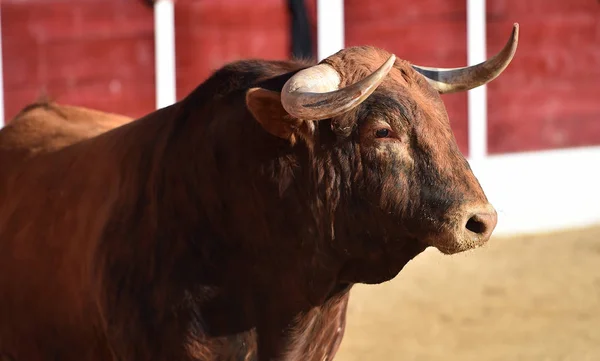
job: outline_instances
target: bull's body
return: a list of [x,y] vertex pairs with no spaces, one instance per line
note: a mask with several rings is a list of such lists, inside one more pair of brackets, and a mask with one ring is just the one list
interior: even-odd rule
[[344,50],[317,67],[298,62],[241,61],[222,68],[180,102],[137,119],[56,105],[31,107],[0,132],[0,353],[17,361],[252,360],[332,360],[343,336],[349,291],[354,283],[380,283],[392,278],[413,258],[430,245],[446,253],[460,252],[487,242],[497,217],[455,143],[438,91],[463,90],[491,80],[512,57],[511,48],[485,67],[441,73],[433,82],[419,74],[411,65],[375,48],[361,47]]
[[[127,203],[134,203],[148,182],[151,164],[144,164],[143,157],[150,157],[160,143],[165,123],[176,107],[168,108],[149,118],[118,128],[130,122],[129,118],[88,109],[54,104],[44,104],[27,109],[0,132],[2,171],[0,194],[0,320],[0,354],[15,355],[15,360],[119,360],[124,355],[136,355],[126,360],[213,360],[253,360],[258,350],[256,329],[244,325],[235,325],[238,330],[211,337],[210,342],[187,340],[187,332],[176,334],[182,326],[202,328],[198,319],[173,320],[154,326],[153,315],[137,308],[153,297],[139,294],[142,290],[120,290],[124,285],[116,284],[105,294],[106,281],[95,268],[106,261],[118,260],[117,253],[123,252],[130,261],[132,253],[138,253],[143,266],[151,266],[147,258],[158,257],[154,262],[173,262],[159,251],[147,253],[141,244],[118,244],[136,239],[128,234],[118,238],[105,255],[102,249],[102,234],[117,211],[117,223]],[[299,341],[288,352],[290,359],[321,360],[324,354],[333,355],[339,346],[343,333],[348,292],[344,290],[317,308],[309,308],[288,336]],[[127,300],[133,303],[110,313],[102,304],[103,297],[116,297],[119,292],[127,292]],[[245,316],[229,314],[241,305],[228,305],[217,310],[225,328]],[[250,281],[234,265],[227,276],[237,278],[242,285]],[[263,314],[253,316],[270,319],[278,304],[264,305]],[[287,292],[264,285],[277,301],[284,300]],[[168,296],[169,280],[163,280],[165,288],[159,298]],[[127,277],[127,264],[118,276]],[[150,225],[136,223],[141,229]]]

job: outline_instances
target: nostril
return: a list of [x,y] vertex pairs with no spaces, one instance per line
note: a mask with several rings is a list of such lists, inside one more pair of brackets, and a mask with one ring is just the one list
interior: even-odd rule
[[481,239],[487,239],[491,234],[495,228],[497,221],[497,216],[495,210],[492,209],[492,211],[481,211],[472,213],[465,224],[465,228],[473,235],[479,238],[484,237]]
[[470,231],[477,234],[481,234],[486,233],[487,227],[488,226],[484,223],[486,222],[481,221],[477,215],[473,216],[468,220],[466,224],[466,228]]

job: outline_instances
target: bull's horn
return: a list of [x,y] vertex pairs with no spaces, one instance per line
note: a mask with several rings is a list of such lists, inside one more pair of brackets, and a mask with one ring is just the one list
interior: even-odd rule
[[485,84],[493,80],[502,73],[511,61],[516,51],[518,43],[519,25],[515,22],[510,39],[499,53],[486,61],[476,65],[458,68],[434,68],[412,65],[413,68],[424,76],[432,87],[437,90],[440,94],[462,91],[466,91]]
[[329,118],[345,113],[365,100],[378,86],[391,69],[395,61],[395,56],[391,55],[385,63],[370,75],[358,82],[343,88],[339,90],[339,85],[341,81],[340,76],[334,68],[326,64],[319,64],[299,71],[286,82],[281,92],[281,101],[284,108],[289,114],[297,118],[307,120],[317,120]]

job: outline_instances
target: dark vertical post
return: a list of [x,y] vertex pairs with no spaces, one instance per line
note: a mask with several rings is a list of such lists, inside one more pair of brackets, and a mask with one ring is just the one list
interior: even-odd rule
[[311,35],[307,12],[304,0],[288,0],[288,7],[290,14],[291,55],[296,58],[309,59],[314,59]]

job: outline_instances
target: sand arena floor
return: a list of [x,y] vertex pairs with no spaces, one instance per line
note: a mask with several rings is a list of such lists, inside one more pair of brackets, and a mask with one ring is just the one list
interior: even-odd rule
[[514,361],[518,360],[537,361],[600,361],[600,226],[583,230],[509,238],[493,238],[486,247],[460,255],[446,256],[431,248],[414,260],[393,281],[377,286],[358,286],[353,289],[350,301],[346,334],[335,361],[377,360],[430,361]]

